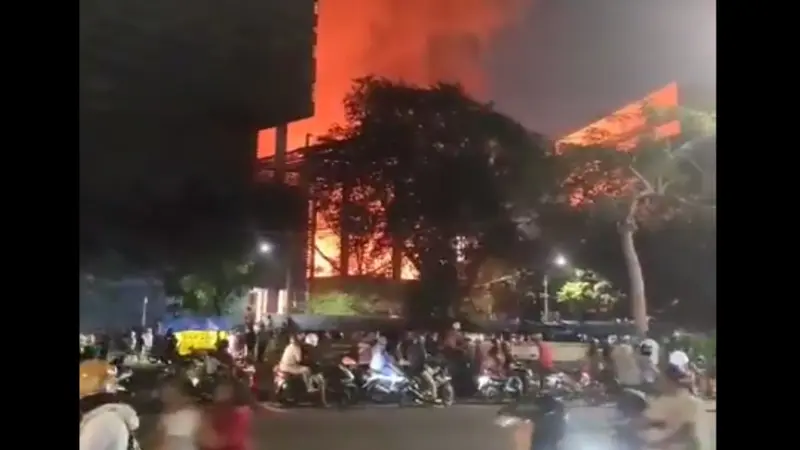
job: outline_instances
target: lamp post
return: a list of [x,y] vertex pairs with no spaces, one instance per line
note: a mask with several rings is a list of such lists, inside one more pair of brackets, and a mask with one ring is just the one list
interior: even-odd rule
[[[542,322],[549,321],[550,314],[549,301],[549,266],[545,270],[543,278],[543,291],[542,293],[543,305]],[[568,261],[566,259],[563,255],[558,254],[551,262],[555,267],[564,267],[568,265]]]
[[[285,270],[285,285],[287,304],[288,302],[290,307],[293,299],[291,290],[293,281],[292,261],[292,253],[286,248],[281,251],[283,255]],[[275,245],[271,242],[267,240],[260,241],[257,249],[259,254],[263,257],[270,256],[274,253]]]

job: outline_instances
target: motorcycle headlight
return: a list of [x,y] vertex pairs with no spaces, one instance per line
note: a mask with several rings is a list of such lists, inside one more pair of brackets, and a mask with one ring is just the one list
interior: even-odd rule
[[479,385],[483,385],[489,382],[490,381],[490,377],[485,375],[482,375],[477,378],[477,384]]
[[196,388],[199,383],[199,378],[195,376],[191,376],[188,378],[191,384]]

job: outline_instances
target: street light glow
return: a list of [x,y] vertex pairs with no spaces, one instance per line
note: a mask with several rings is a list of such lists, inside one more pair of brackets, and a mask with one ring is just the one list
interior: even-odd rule
[[563,267],[567,265],[568,263],[566,259],[563,255],[557,255],[554,260],[554,264],[559,267]]
[[261,254],[269,254],[273,250],[273,246],[268,242],[265,241],[258,244],[258,252]]

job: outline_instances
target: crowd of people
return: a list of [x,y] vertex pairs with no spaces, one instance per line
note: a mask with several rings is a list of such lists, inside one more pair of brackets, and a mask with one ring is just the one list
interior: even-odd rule
[[[277,366],[281,371],[302,377],[309,391],[317,389],[309,380],[309,361],[347,355],[377,374],[395,370],[402,364],[403,370],[413,372],[432,385],[422,368],[427,360],[435,357],[500,377],[505,376],[510,364],[517,358],[513,349],[528,348],[533,366],[541,381],[556,370],[552,346],[541,333],[504,333],[489,335],[461,332],[458,322],[442,332],[411,331],[390,333],[366,332],[343,333],[339,331],[299,332],[289,323],[279,329],[267,322],[249,326],[218,342],[217,348],[203,354],[217,365],[209,370],[235,366],[235,361],[244,360],[256,365]],[[660,342],[653,339],[636,340],[628,336],[589,339],[584,368],[595,379],[620,391],[631,389],[655,394],[644,414],[645,420],[671,424],[673,432],[659,431],[661,436],[692,435],[679,427],[688,427],[698,416],[698,404],[694,395],[700,374],[713,374],[701,358],[694,357],[678,335]],[[134,449],[139,445],[133,437],[138,424],[135,412],[114,394],[113,383],[116,369],[105,358],[112,349],[124,350],[143,359],[155,359],[170,363],[179,357],[175,351],[175,340],[169,332],[158,336],[150,328],[121,335],[81,335],[82,362],[80,368],[81,422],[81,450],[113,450]],[[174,377],[160,386],[164,411],[151,445],[162,450],[193,450],[199,446],[204,449],[237,450],[245,448],[252,411],[246,407],[252,400],[246,386],[234,377],[222,377],[214,387],[212,405],[207,408],[198,408],[190,394],[192,387],[185,378]]]

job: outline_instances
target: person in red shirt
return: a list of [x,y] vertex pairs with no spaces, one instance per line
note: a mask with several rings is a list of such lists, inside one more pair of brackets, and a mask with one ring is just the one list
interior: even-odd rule
[[199,432],[199,445],[202,450],[249,450],[253,448],[251,440],[251,431],[253,416],[253,411],[251,407],[252,398],[247,387],[233,380],[227,379],[220,381],[214,392],[212,405],[204,414],[202,425]]
[[549,343],[545,342],[541,333],[532,336],[532,340],[538,351],[537,370],[540,380],[540,387],[544,387],[545,379],[546,377],[554,372],[553,350]]

